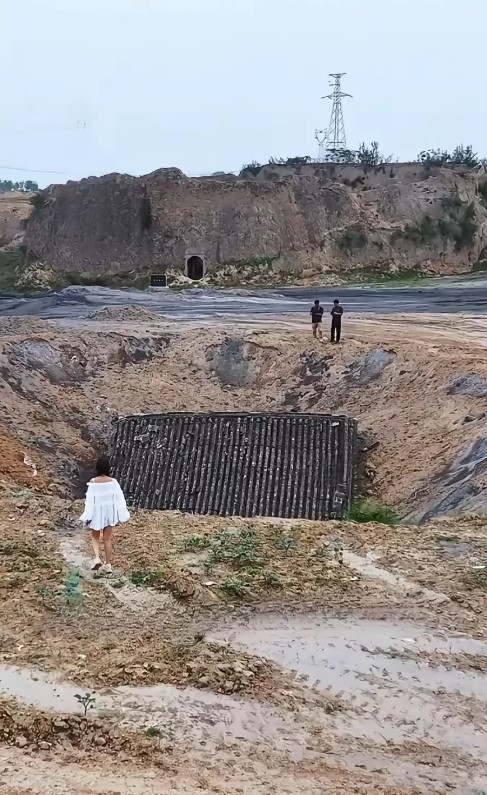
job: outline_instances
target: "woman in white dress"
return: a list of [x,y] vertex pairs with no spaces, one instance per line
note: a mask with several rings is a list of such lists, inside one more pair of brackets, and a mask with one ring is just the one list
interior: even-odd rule
[[[102,568],[103,573],[111,574],[113,562],[113,531],[115,526],[130,519],[123,492],[117,480],[110,476],[110,462],[105,458],[100,458],[96,464],[96,477],[89,482],[86,496],[85,509],[80,520],[90,527],[94,558],[92,570],[97,571]],[[103,568],[100,556],[100,537],[102,533],[105,555],[105,564]]]

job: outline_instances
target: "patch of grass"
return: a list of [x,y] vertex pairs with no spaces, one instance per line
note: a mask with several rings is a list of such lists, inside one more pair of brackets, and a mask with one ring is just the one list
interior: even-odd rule
[[427,245],[440,237],[453,240],[457,251],[473,245],[477,229],[475,217],[475,207],[473,202],[467,204],[460,199],[458,193],[454,193],[442,200],[449,217],[436,220],[425,214],[419,223],[413,224],[406,224],[403,229],[396,229],[391,236],[390,242],[393,246],[400,239],[408,240],[418,245]]
[[[373,285],[382,285],[390,287],[411,285],[432,278],[431,274],[424,273],[420,271],[405,269],[394,271],[395,272],[384,271],[374,268],[364,269],[360,274],[354,274],[354,277],[359,276],[360,283],[367,283]],[[356,277],[353,281],[357,281]]]
[[473,265],[472,271],[475,272],[483,272],[487,271],[487,259],[482,259]]
[[297,539],[293,536],[284,531],[281,531],[277,540],[276,546],[279,551],[282,551],[288,554],[296,549],[298,545]]
[[345,516],[346,520],[362,523],[375,522],[392,526],[396,526],[400,524],[400,518],[393,509],[382,505],[375,501],[367,499],[359,499],[352,503]]
[[56,589],[45,585],[41,585],[37,587],[37,591],[41,598],[42,603],[44,607],[49,607],[52,599],[57,595]]
[[272,268],[275,261],[279,258],[277,254],[273,256],[266,256],[253,259],[254,260],[237,261],[233,263],[229,263],[234,267],[238,269],[253,268]]
[[212,569],[217,562],[228,562],[234,569],[242,569],[251,567],[258,568],[264,566],[264,561],[260,553],[260,545],[256,534],[254,530],[245,528],[237,532],[224,530],[216,534],[210,541],[210,553],[206,561],[208,572]]
[[197,551],[209,548],[210,546],[210,540],[208,536],[196,534],[192,535],[183,537],[180,541],[181,548],[185,551]]
[[424,245],[433,241],[438,235],[438,228],[436,222],[426,213],[421,220],[415,224],[406,224],[402,230],[395,230],[391,237],[391,244],[401,238],[415,243]]
[[222,589],[230,595],[235,596],[240,598],[244,596],[248,593],[248,581],[241,577],[229,577],[222,585]]
[[157,570],[150,570],[143,569],[139,570],[134,570],[129,573],[129,579],[131,583],[138,587],[155,587],[161,584],[163,577],[162,573]]
[[85,595],[82,591],[81,586],[81,577],[78,569],[71,569],[70,573],[67,579],[65,580],[61,594],[63,600],[66,607],[78,607],[82,605],[85,599]]

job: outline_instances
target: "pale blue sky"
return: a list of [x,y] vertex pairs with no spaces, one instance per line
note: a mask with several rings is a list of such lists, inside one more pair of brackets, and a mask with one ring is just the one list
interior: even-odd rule
[[[487,157],[487,126],[485,32],[487,28],[487,0],[162,0],[3,0],[1,14],[3,107],[0,122],[0,178],[37,179],[41,185],[115,171],[140,174],[165,166],[176,166],[191,175],[238,169],[249,160],[267,161],[269,156],[316,155],[315,128],[328,126],[330,102],[319,98],[328,91],[328,72],[347,71],[343,88],[354,97],[343,102],[348,144],[354,149],[362,141],[379,140],[383,152],[405,159],[413,158],[421,149],[436,146],[452,148],[459,142],[469,143]],[[27,169],[64,173],[31,174]],[[6,170],[9,165],[26,171]]]

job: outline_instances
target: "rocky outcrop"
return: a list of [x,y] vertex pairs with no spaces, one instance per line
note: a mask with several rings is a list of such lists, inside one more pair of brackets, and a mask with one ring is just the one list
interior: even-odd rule
[[34,257],[51,266],[57,274],[95,278],[117,276],[124,278],[159,270],[184,271],[189,256],[201,257],[206,272],[215,274],[228,267],[262,267],[303,276],[362,269],[393,270],[415,268],[441,273],[468,271],[483,255],[487,240],[487,212],[478,186],[487,180],[483,169],[472,171],[465,168],[430,168],[420,164],[395,164],[377,167],[338,166],[330,165],[293,168],[269,166],[254,174],[244,171],[241,176],[190,179],[177,169],[163,169],[139,178],[117,174],[48,187],[28,223],[24,243]]

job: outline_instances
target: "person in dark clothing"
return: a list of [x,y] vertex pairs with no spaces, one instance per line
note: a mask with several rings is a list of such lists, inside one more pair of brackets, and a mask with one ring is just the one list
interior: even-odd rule
[[316,339],[318,333],[321,340],[322,336],[322,318],[324,310],[320,303],[318,299],[316,299],[313,306],[310,311],[311,318],[312,324],[313,335]]
[[338,299],[335,299],[333,307],[330,313],[332,318],[331,331],[331,342],[339,343],[341,336],[341,324],[343,312],[343,308],[340,304]]

